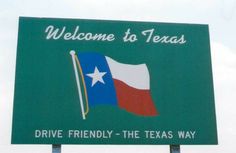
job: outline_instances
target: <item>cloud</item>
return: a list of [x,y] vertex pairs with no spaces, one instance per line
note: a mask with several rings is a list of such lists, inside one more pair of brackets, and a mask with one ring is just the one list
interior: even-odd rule
[[[233,91],[236,91],[236,66],[236,50],[229,48],[220,43],[212,43],[212,56],[213,72],[214,78],[215,88],[217,95],[220,95],[219,98],[223,98],[232,99],[231,96],[234,96]],[[229,96],[230,92],[233,95]]]
[[236,116],[235,105],[236,93],[235,95],[236,87],[236,54],[235,50],[232,49],[219,43],[213,43],[212,46],[213,69],[214,80],[215,90],[215,94],[218,126],[219,142],[221,146],[224,145],[224,147],[229,147],[234,145],[233,142],[235,142],[236,135],[236,131],[234,130],[236,126],[236,122],[235,117]]

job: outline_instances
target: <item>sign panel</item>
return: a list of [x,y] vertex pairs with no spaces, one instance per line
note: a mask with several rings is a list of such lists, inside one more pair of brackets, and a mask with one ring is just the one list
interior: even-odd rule
[[217,135],[210,51],[208,25],[143,22],[67,19],[34,18],[22,17],[19,20],[19,26],[16,70],[12,135],[12,144],[217,144]]

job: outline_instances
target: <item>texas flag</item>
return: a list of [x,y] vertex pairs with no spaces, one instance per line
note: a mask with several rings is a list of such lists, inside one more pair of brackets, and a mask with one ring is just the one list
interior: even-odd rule
[[93,52],[89,52],[83,53],[79,52],[77,55],[78,57],[78,61],[83,80],[85,84],[85,89],[87,94],[87,98],[89,107],[93,107],[97,105],[112,105],[117,106],[129,112],[137,115],[148,116],[155,116],[159,114],[156,109],[150,93],[150,78],[148,69],[146,64],[133,65],[120,63],[116,61],[111,58],[98,53]]

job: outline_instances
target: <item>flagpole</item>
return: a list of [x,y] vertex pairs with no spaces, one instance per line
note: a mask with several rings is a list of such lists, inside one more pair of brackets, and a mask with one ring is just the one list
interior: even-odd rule
[[72,58],[73,64],[75,75],[77,86],[79,96],[81,109],[82,117],[85,121],[85,118],[86,120],[85,115],[83,103],[82,95],[81,90],[79,78],[78,71],[76,64],[75,57],[75,51],[71,50],[70,53],[70,54]]

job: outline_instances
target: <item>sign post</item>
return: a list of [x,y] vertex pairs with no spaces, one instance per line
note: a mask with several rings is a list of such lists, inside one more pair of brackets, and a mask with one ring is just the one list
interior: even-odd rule
[[61,153],[61,145],[59,144],[53,144],[52,147],[52,153]]
[[170,153],[180,153],[180,145],[170,145]]

